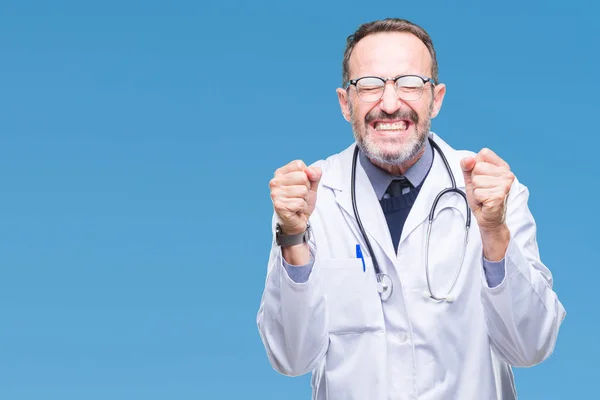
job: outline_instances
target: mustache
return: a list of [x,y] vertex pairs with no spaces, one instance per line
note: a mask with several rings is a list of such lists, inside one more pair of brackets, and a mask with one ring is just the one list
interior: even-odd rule
[[381,110],[374,110],[365,116],[365,122],[368,124],[375,120],[385,121],[386,120],[397,120],[401,119],[410,121],[415,124],[418,124],[419,120],[418,114],[414,110],[411,109],[407,110],[398,110],[392,114],[389,114]]

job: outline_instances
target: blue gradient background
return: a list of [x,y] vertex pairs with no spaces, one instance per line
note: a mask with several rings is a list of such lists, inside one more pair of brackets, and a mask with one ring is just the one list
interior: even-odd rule
[[287,378],[271,370],[254,323],[264,283],[271,234],[268,183],[275,168],[297,157],[309,163],[345,148],[353,138],[340,113],[335,93],[346,36],[362,22],[389,16],[405,17],[423,25],[433,37],[439,55],[440,77],[449,87],[444,106],[432,128],[455,147],[477,150],[486,145],[504,157],[531,191],[530,205],[538,223],[541,255],[554,274],[555,287],[568,312],[553,357],[535,368],[515,370],[520,399],[590,398],[597,383],[600,348],[598,344],[598,158],[598,7],[590,1],[473,3],[435,2],[272,2],[22,1],[0,2],[0,394],[1,400],[133,399],[310,399],[309,377]]

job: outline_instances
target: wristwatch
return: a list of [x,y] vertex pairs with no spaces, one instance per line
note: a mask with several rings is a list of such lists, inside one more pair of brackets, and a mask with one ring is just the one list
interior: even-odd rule
[[278,222],[276,225],[276,242],[278,246],[286,247],[300,244],[308,242],[310,238],[310,225],[308,222],[304,232],[298,234],[290,235],[286,235],[282,233],[281,227]]

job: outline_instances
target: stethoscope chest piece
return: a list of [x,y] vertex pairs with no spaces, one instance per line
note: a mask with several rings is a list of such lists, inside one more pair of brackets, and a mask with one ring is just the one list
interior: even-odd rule
[[377,275],[377,289],[383,301],[387,300],[391,295],[393,290],[393,286],[391,278],[385,274],[381,273]]

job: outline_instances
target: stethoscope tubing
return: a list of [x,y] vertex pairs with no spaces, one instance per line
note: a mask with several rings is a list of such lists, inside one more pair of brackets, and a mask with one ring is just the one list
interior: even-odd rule
[[[449,177],[451,181],[451,187],[443,190],[437,195],[432,205],[428,218],[427,236],[426,237],[425,261],[426,279],[429,292],[428,297],[438,301],[451,301],[449,294],[453,289],[457,281],[461,271],[465,256],[468,242],[468,233],[471,222],[471,212],[465,192],[457,188],[455,179],[447,159],[438,144],[429,137],[429,142],[442,158]],[[441,197],[448,193],[456,193],[463,197],[466,207],[466,212],[465,233],[463,249],[459,266],[445,297],[439,297],[434,295],[431,287],[428,257],[429,251],[430,235],[436,207]],[[385,295],[389,298],[391,291],[391,279],[381,272],[378,262],[359,215],[356,199],[356,167],[359,150],[359,146],[355,146],[352,165],[351,184],[351,198],[355,217],[360,231],[371,257],[377,280],[378,285],[383,285],[385,280],[390,282],[389,288],[390,292]],[[389,290],[385,288],[383,291]]]

